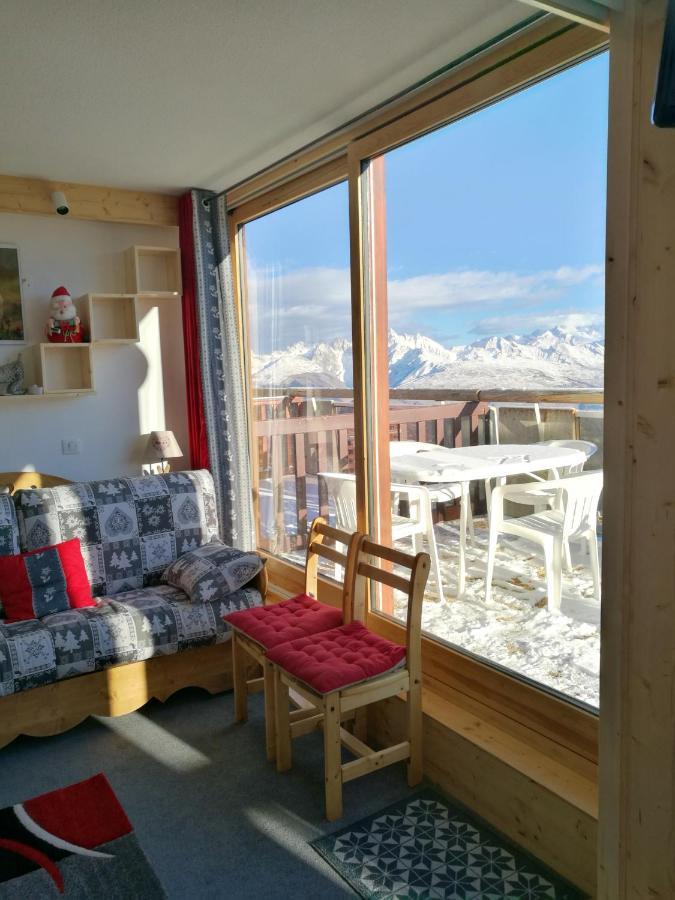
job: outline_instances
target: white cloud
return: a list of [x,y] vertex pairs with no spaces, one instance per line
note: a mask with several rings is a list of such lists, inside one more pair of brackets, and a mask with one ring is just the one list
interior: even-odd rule
[[469,270],[419,276],[411,278],[391,281],[389,285],[390,306],[429,309],[465,305],[481,302],[490,302],[510,300],[528,301],[547,299],[558,296],[569,287],[597,278],[603,273],[603,268],[597,264],[575,268],[566,266],[553,270],[545,270],[525,275],[509,271]]
[[489,317],[478,321],[471,330],[475,334],[481,336],[489,336],[497,334],[524,334],[537,330],[558,327],[567,332],[572,333],[581,329],[590,329],[597,330],[600,337],[604,318],[603,314],[596,312],[582,312],[571,310],[567,311],[554,311],[543,314],[530,314],[526,312],[513,315]]
[[[269,337],[274,334],[274,343],[278,348],[298,339],[314,341],[350,336],[350,274],[347,268],[307,267],[277,276],[272,269],[249,271],[249,298],[256,306],[251,318],[254,327],[269,349]],[[531,305],[544,301],[562,297],[568,289],[583,283],[600,283],[604,269],[600,264],[577,267],[566,266],[525,274],[510,271],[458,270],[393,280],[389,282],[389,318],[392,327],[409,327],[411,314],[422,311],[443,310],[480,304],[514,301]],[[528,322],[535,320],[537,315],[527,317]]]

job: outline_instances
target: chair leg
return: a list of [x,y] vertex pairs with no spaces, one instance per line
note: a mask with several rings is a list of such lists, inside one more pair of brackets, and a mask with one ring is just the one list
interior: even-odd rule
[[288,686],[283,682],[279,670],[273,666],[275,719],[276,761],[276,768],[279,773],[291,769],[292,759],[292,753],[290,727],[290,702]]
[[245,652],[240,645],[236,632],[233,631],[231,640],[232,654],[233,681],[234,699],[234,722],[243,722],[247,721],[248,715],[248,694],[246,674],[246,665]]
[[568,572],[572,572],[571,552],[569,539],[565,539],[563,542],[564,558],[565,570]]
[[488,542],[488,550],[486,570],[485,603],[489,603],[491,598],[492,582],[495,562],[498,533],[492,526],[490,528]]
[[264,695],[265,717],[266,750],[268,761],[274,762],[276,758],[276,727],[274,666],[267,659],[264,664]]
[[563,556],[562,537],[555,537],[552,543],[544,546],[544,550],[546,559],[546,570],[548,597],[548,602],[547,607],[549,611],[559,611],[561,606],[561,585]]
[[595,533],[591,532],[588,537],[588,541],[590,560],[594,589],[594,598],[600,603],[601,595],[600,570],[597,537]]
[[444,598],[442,574],[441,570],[439,554],[434,532],[433,531],[433,524],[431,524],[429,533],[427,535],[431,560],[431,565],[437,585],[439,601],[443,602]]
[[325,796],[325,809],[327,821],[333,821],[340,818],[343,810],[342,795],[342,774],[340,728],[340,696],[338,691],[324,697],[325,707],[323,728],[324,736]]
[[407,769],[408,786],[412,787],[420,783],[423,776],[423,754],[422,733],[423,725],[421,695],[421,683],[418,678],[410,687],[407,700],[408,738],[410,746],[410,754]]

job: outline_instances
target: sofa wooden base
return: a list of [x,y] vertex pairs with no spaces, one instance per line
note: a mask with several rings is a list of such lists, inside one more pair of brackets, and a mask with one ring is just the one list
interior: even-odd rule
[[69,679],[0,698],[0,747],[5,746],[20,735],[39,736],[53,735],[69,730],[91,715],[118,716],[137,710],[153,698],[164,701],[180,689],[187,687],[200,687],[214,694],[232,688],[232,673],[231,642],[189,650],[168,656],[112,667],[105,670]]

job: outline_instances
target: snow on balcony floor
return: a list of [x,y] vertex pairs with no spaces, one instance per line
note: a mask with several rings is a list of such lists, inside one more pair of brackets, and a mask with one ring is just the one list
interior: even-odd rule
[[[436,585],[431,575],[423,607],[423,629],[427,633],[522,674],[553,689],[598,708],[600,636],[600,604],[594,599],[592,579],[587,553],[582,545],[572,545],[572,573],[563,572],[561,612],[548,612],[543,556],[535,545],[518,538],[500,535],[490,604],[485,604],[485,576],[488,531],[484,520],[475,519],[476,545],[467,547],[466,591],[462,599],[456,599],[458,528],[454,523],[438,524],[435,529],[443,576],[445,600],[439,603]],[[405,601],[396,601],[395,615],[405,616]],[[397,542],[400,549],[410,549],[409,542]]]
[[[588,555],[582,545],[572,545],[572,573],[563,572],[561,612],[553,613],[546,609],[546,589],[543,556],[537,546],[519,538],[501,535],[499,541],[490,605],[485,604],[485,573],[488,531],[485,519],[475,517],[476,545],[467,547],[467,574],[465,595],[461,600],[456,598],[458,527],[457,521],[436,524],[435,531],[442,566],[445,600],[440,603],[432,574],[429,579],[423,610],[423,629],[427,634],[516,672],[565,695],[597,708],[599,704],[600,606],[594,598]],[[285,530],[288,535],[297,532],[293,478],[284,479]],[[269,482],[261,482],[263,534],[271,517],[271,492]],[[308,477],[308,520],[318,514],[318,502]],[[304,550],[281,554],[300,565],[304,565]],[[397,541],[398,548],[411,553],[411,541]],[[395,612],[400,618],[404,616],[405,605],[401,600]],[[334,569],[331,565],[325,572],[332,577]]]

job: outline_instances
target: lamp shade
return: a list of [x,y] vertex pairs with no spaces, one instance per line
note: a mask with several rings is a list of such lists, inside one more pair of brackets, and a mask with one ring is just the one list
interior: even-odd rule
[[150,433],[146,450],[146,461],[151,461],[171,458],[182,457],[183,454],[178,444],[172,431],[154,431]]

